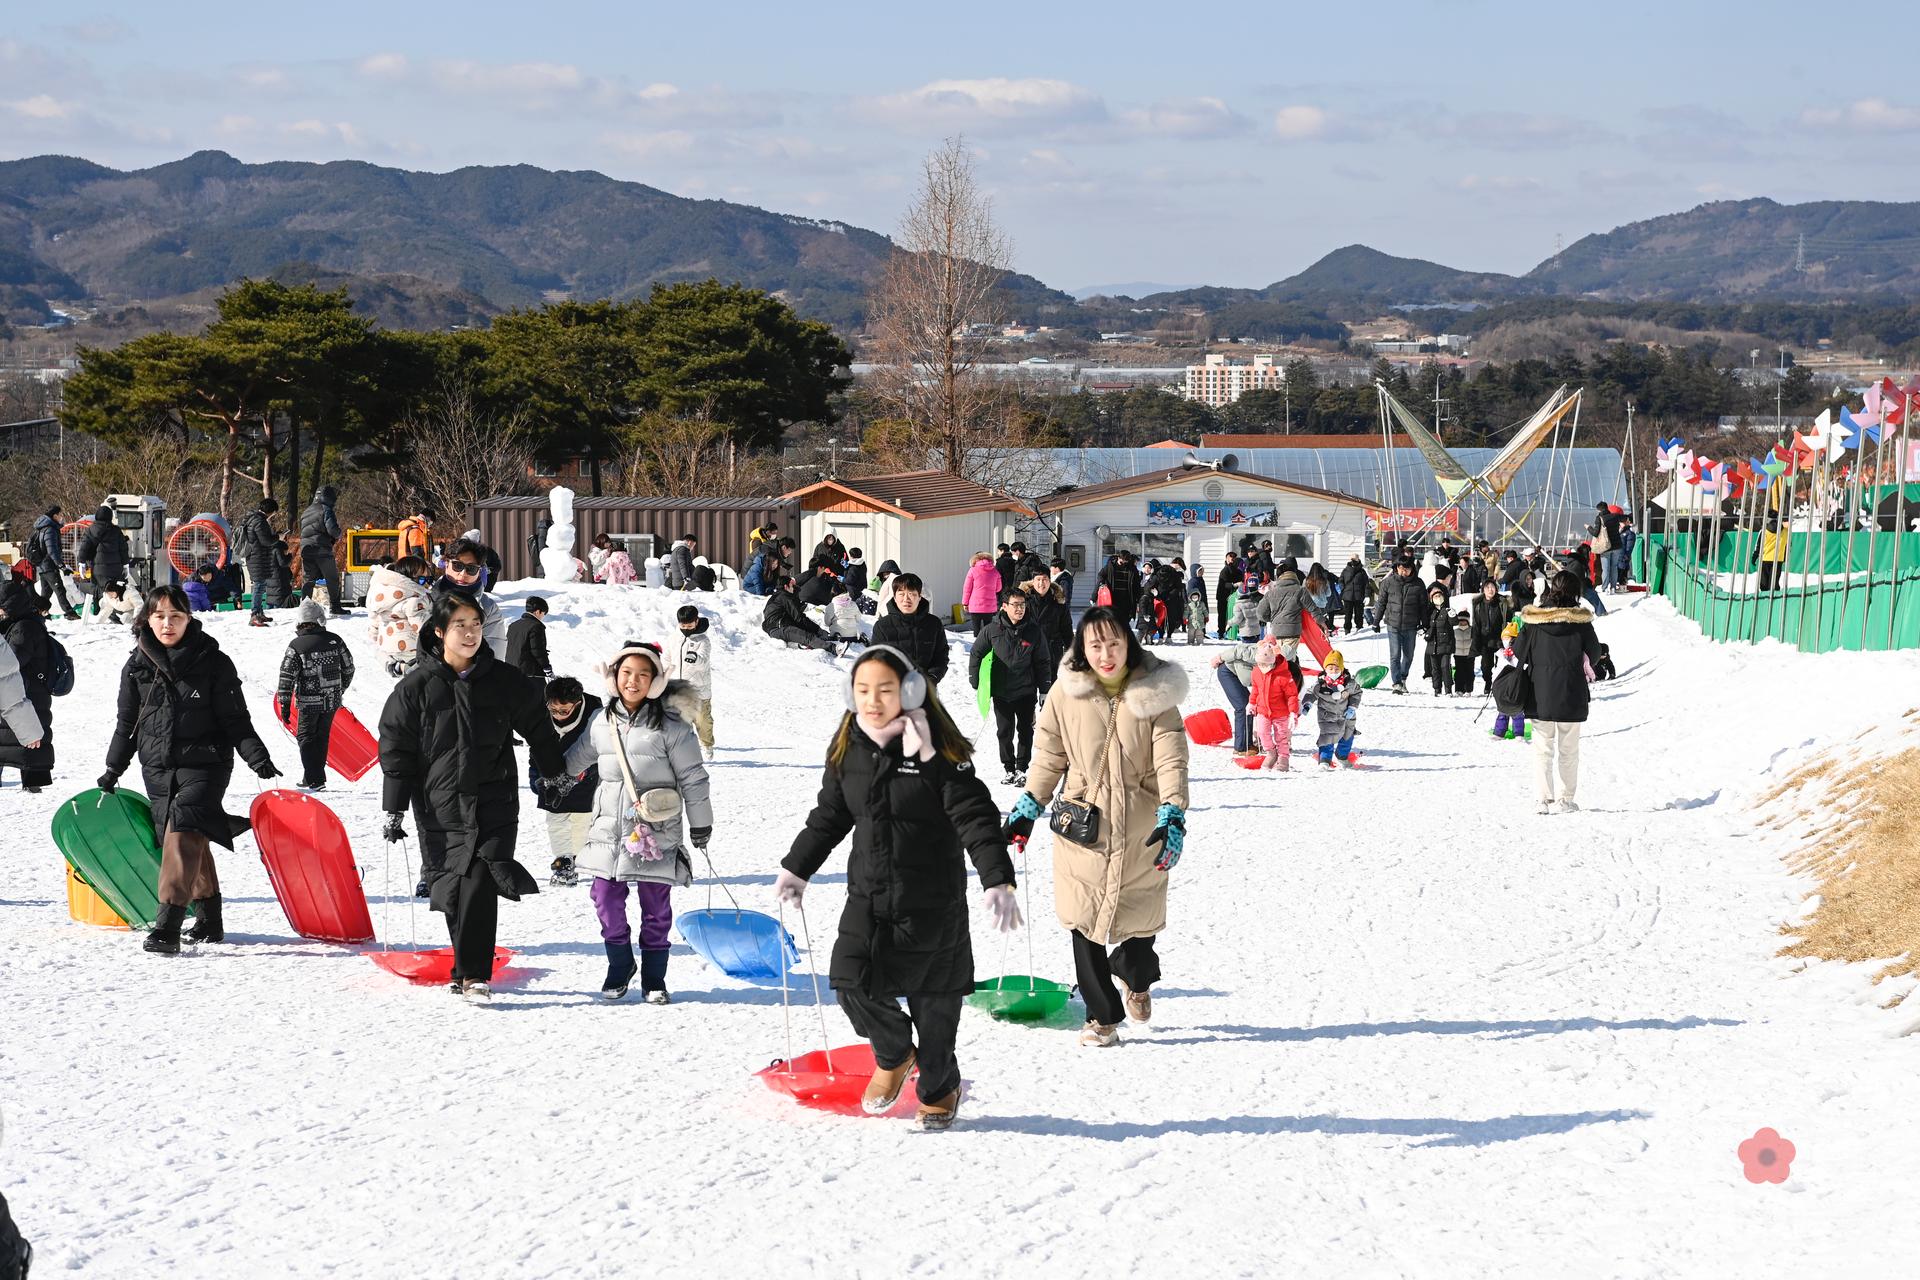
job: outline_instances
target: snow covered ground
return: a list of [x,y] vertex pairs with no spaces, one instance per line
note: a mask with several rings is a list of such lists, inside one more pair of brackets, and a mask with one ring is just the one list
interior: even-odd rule
[[[1526,745],[1488,740],[1479,700],[1371,694],[1360,716],[1368,771],[1248,775],[1220,749],[1196,749],[1189,843],[1176,877],[1153,1021],[1108,1052],[1079,1049],[1074,1028],[1022,1028],[967,1012],[959,1046],[969,1094],[954,1133],[804,1111],[751,1076],[786,1050],[778,994],[729,981],[677,946],[670,1008],[598,1000],[604,960],[585,886],[502,906],[502,941],[521,957],[486,1010],[386,976],[360,954],[292,937],[249,839],[221,859],[230,941],[172,961],[140,953],[137,936],[69,922],[48,815],[98,773],[125,632],[63,630],[79,661],[80,691],[56,704],[61,779],[52,794],[0,790],[0,1184],[50,1275],[608,1277],[698,1267],[698,1274],[1583,1276],[1884,1275],[1911,1270],[1920,1234],[1907,1194],[1920,1178],[1919,1039],[1888,1034],[1912,1015],[1880,1010],[1861,967],[1798,966],[1771,956],[1808,886],[1782,869],[1785,841],[1749,823],[1753,799],[1796,763],[1850,744],[1920,700],[1920,654],[1799,656],[1783,646],[1713,647],[1657,600],[1601,620],[1622,677],[1597,691],[1577,815],[1535,816]],[[769,644],[748,601],[706,597],[719,614],[715,861],[735,892],[770,911],[773,874],[813,795],[846,663]],[[665,637],[677,597],[641,588],[550,589],[555,665],[579,674],[627,635]],[[288,626],[249,631],[241,614],[208,620],[242,668],[275,758],[291,771],[294,748],[264,712]],[[382,883],[376,775],[326,796],[344,818],[376,899]],[[1029,885],[1039,974],[1070,979],[1069,947],[1052,917],[1044,833]],[[1735,1147],[1769,1125],[1799,1151],[1785,1185],[1749,1185]],[[388,686],[357,619],[342,628],[363,662],[349,705],[372,724]],[[822,963],[843,889],[837,860],[807,899]],[[1204,650],[1169,648],[1196,676],[1188,710],[1219,704]],[[544,871],[545,842],[530,804],[523,811],[524,860]],[[1000,972],[1001,943],[975,914],[980,974]],[[944,691],[964,728],[976,726],[960,665]],[[1370,635],[1346,647],[1354,666],[1385,659]],[[410,915],[397,869],[391,915],[404,942]],[[794,1017],[796,1047],[819,1047],[813,1012]],[[417,912],[421,941],[444,943],[438,916]],[[832,1043],[855,1039],[830,1006]]]

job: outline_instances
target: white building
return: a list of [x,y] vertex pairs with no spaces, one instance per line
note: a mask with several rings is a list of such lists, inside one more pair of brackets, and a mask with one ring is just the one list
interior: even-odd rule
[[1178,555],[1190,567],[1199,564],[1211,586],[1225,557],[1246,536],[1272,541],[1276,560],[1292,555],[1305,567],[1317,560],[1336,574],[1351,555],[1365,555],[1366,515],[1373,504],[1357,496],[1253,474],[1200,467],[1173,467],[1077,488],[1035,501],[1042,522],[1055,534],[1057,551],[1075,573],[1075,607],[1090,603],[1097,588],[1095,579],[1106,558],[1121,549],[1166,563]]
[[1033,509],[1021,500],[943,471],[929,471],[821,481],[783,496],[800,504],[799,550],[803,560],[828,532],[836,535],[844,547],[861,549],[870,573],[889,559],[921,577],[933,612],[950,618],[975,552],[993,553],[999,544],[1017,540],[1016,524],[1034,517]]
[[1185,398],[1218,408],[1231,404],[1247,391],[1257,389],[1280,390],[1285,383],[1284,369],[1276,364],[1274,355],[1257,355],[1249,362],[1235,359],[1223,354],[1208,354],[1201,365],[1190,365],[1185,368]]

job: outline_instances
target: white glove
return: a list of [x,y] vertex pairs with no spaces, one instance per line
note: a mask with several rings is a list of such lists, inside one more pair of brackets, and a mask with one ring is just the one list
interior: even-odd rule
[[993,916],[997,931],[1004,932],[1018,929],[1023,922],[1014,890],[1005,884],[986,889],[984,896],[985,904]]
[[789,905],[800,907],[808,881],[783,869],[776,878],[775,889],[777,899]]

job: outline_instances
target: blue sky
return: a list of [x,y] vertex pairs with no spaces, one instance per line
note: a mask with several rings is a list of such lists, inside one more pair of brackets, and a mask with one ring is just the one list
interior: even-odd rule
[[1583,6],[1495,2],[1191,8],[1161,4],[992,6],[417,2],[264,5],[111,3],[0,27],[0,156],[63,152],[130,169],[217,147],[248,161],[352,159],[434,170],[508,162],[594,170],[667,189],[891,230],[925,152],[955,132],[970,140],[1021,269],[1060,287],[1128,281],[1263,286],[1353,241],[1472,270],[1524,271],[1578,236],[1715,199],[1920,198],[1920,81],[1896,52],[1911,15],[1901,6],[1680,3]]

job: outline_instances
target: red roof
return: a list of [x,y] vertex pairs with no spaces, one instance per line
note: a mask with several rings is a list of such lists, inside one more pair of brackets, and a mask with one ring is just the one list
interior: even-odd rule
[[845,500],[861,502],[878,511],[884,511],[911,519],[982,512],[1009,511],[1032,515],[1031,507],[1017,498],[997,492],[975,482],[937,469],[899,474],[820,481],[782,496],[787,500],[800,500],[805,508],[807,498],[838,495]]

